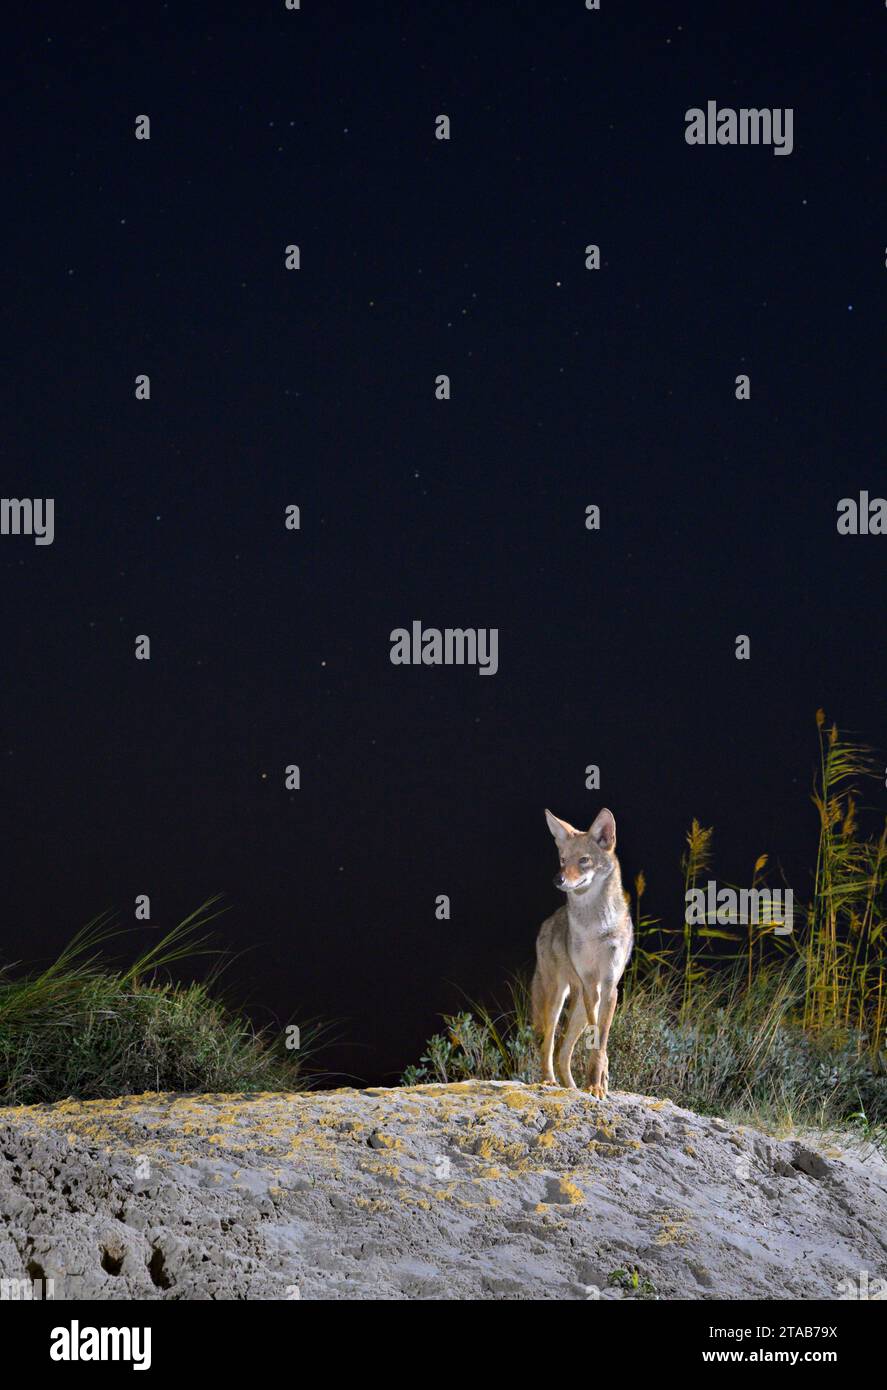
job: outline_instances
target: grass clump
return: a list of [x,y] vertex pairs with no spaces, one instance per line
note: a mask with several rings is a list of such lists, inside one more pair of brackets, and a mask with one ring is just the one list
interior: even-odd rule
[[[639,984],[623,995],[613,1023],[609,1046],[611,1087],[667,1099],[698,1112],[755,1121],[773,1128],[802,1126],[828,1128],[863,1122],[870,1133],[887,1123],[887,1076],[874,1072],[864,1048],[854,1036],[813,1036],[793,1021],[802,996],[802,974],[797,970],[783,978],[774,971],[758,977],[749,992],[741,970],[695,983],[696,1017],[682,1016],[683,973],[676,978],[661,976]],[[513,1080],[536,1084],[540,1079],[538,1045],[531,1025],[527,981],[521,978],[512,981],[509,1005],[494,1012],[482,1005],[444,1018],[445,1029],[431,1037],[417,1065],[406,1068],[403,1084],[472,1080]],[[573,1055],[573,1077],[581,1087],[587,1068],[586,1034]]]
[[171,966],[186,956],[207,952],[206,939],[198,935],[215,914],[213,899],[162,938],[127,968],[116,970],[103,961],[99,951],[116,932],[101,918],[82,930],[51,965],[41,972],[14,978],[10,967],[0,972],[0,1104],[28,1104],[72,1097],[80,1099],[107,1098],[150,1091],[246,1091],[299,1088],[305,1084],[303,1070],[307,1042],[303,1029],[299,1054],[290,1052],[212,994],[213,982],[180,984],[164,977]]

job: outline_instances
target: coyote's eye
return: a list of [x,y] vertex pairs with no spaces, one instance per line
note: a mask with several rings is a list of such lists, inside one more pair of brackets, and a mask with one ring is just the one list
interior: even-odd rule
[[584,867],[588,867],[592,861],[590,856],[582,856],[579,861],[580,866]]

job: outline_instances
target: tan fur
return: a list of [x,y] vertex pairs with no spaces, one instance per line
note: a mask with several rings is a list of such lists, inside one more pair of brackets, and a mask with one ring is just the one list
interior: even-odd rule
[[541,1040],[542,1083],[557,1084],[553,1051],[558,1021],[565,1002],[569,1001],[567,1019],[557,1058],[557,1073],[565,1086],[575,1087],[570,1064],[575,1046],[587,1025],[594,1029],[587,1084],[593,1096],[605,1098],[608,1087],[608,1038],[618,997],[618,986],[631,952],[633,932],[615,851],[615,818],[604,808],[586,833],[580,831],[546,811],[546,819],[559,851],[560,867],[554,885],[567,893],[567,902],[541,925],[536,944],[537,964],[532,984],[532,1020]]

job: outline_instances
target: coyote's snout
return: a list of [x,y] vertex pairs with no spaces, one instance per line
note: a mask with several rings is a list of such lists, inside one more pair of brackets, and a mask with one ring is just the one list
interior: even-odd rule
[[615,851],[616,829],[613,814],[604,808],[584,833],[546,811],[546,819],[559,851],[560,867],[553,884],[567,894],[567,901],[541,926],[537,940],[537,964],[532,986],[533,1023],[541,1038],[542,1083],[557,1084],[554,1068],[554,1042],[558,1021],[565,1001],[569,999],[568,1015],[556,1063],[562,1084],[575,1088],[570,1062],[577,1040],[587,1025],[594,1030],[587,1086],[596,1097],[606,1097],[608,1085],[607,1043],[618,995],[618,986],[632,949],[633,931]]

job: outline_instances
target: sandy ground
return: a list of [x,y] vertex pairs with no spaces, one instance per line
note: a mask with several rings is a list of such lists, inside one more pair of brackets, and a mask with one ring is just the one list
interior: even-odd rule
[[[221,1299],[838,1298],[861,1281],[887,1278],[887,1163],[882,1156],[819,1141],[781,1140],[680,1109],[671,1103],[621,1092],[599,1103],[582,1093],[509,1083],[462,1083],[456,1085],[289,1094],[183,1096],[152,1094],[115,1100],[0,1109],[0,1280],[53,1279],[56,1298]],[[2,1283],[0,1298],[18,1287]]]

